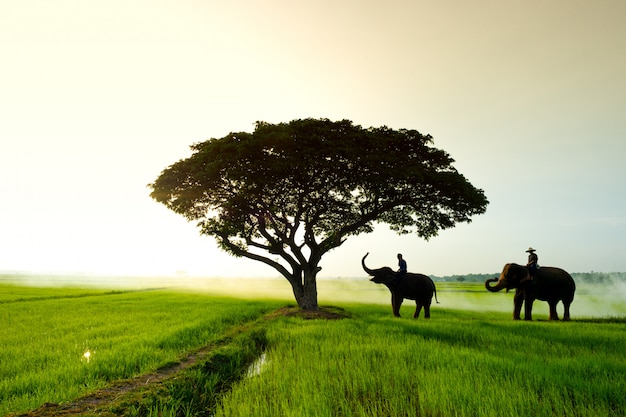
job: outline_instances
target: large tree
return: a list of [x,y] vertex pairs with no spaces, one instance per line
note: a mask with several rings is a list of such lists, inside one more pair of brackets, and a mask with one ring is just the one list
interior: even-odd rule
[[322,256],[343,243],[348,236],[372,232],[374,223],[385,223],[398,234],[414,233],[425,239],[436,236],[439,230],[453,227],[458,222],[470,222],[472,215],[484,213],[488,202],[482,190],[476,188],[452,166],[453,160],[445,151],[432,147],[432,137],[413,130],[394,130],[387,127],[363,128],[347,120],[334,122],[326,119],[305,119],[277,124],[257,122],[253,133],[240,132],[192,145],[193,155],[166,168],[152,185],[151,197],[192,221],[197,221],[201,234],[215,237],[220,247],[232,255],[260,261],[272,267],[289,281],[299,308],[310,310],[318,309],[316,278]]

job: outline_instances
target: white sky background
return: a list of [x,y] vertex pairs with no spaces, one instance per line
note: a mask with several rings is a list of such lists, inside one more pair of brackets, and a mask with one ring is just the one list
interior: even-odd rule
[[278,123],[308,117],[351,120],[358,125],[415,129],[434,137],[434,145],[450,153],[459,171],[476,187],[484,189],[490,202],[487,213],[425,242],[414,236],[397,236],[382,226],[373,234],[353,237],[322,260],[322,276],[361,276],[360,257],[370,251],[369,266],[396,266],[396,253],[403,252],[411,271],[437,275],[496,272],[507,262],[526,262],[526,247],[537,247],[540,264],[564,267],[571,272],[626,271],[626,2],[620,0],[478,1],[286,1],[0,0],[0,271],[71,272],[170,275],[178,271],[207,276],[275,276],[277,272],[259,263],[233,258],[218,250],[212,238],[200,237],[194,225],[150,199],[148,185],[167,166],[190,155],[188,145],[235,131],[252,131],[256,120]]

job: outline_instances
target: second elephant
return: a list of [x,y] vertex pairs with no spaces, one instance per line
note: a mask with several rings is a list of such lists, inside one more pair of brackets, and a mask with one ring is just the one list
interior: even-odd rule
[[[549,306],[549,320],[559,320],[556,309],[559,300],[563,303],[564,309],[563,320],[570,320],[570,306],[573,300],[576,288],[575,283],[571,275],[562,269],[553,267],[542,267],[537,270],[535,276],[531,281],[528,268],[514,263],[509,263],[504,266],[499,278],[488,279],[485,283],[486,289],[493,293],[504,289],[508,290],[515,288],[513,320],[519,320],[522,306],[524,303],[525,311],[525,320],[532,320],[532,308],[534,300],[548,301]],[[489,283],[497,283],[491,287]]]

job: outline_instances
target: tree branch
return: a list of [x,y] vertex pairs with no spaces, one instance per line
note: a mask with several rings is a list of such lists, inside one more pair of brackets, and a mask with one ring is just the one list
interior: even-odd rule
[[273,267],[275,269],[289,280],[291,281],[293,276],[284,266],[277,262],[269,258],[250,252],[246,251],[242,249],[237,245],[229,240],[228,236],[224,234],[216,234],[222,244],[230,249],[233,254],[237,256],[243,257],[264,263],[269,266]]

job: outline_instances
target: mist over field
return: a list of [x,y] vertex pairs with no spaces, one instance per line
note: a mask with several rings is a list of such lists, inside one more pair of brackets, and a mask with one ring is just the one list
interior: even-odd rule
[[577,284],[577,289],[574,301],[572,305],[572,315],[575,310],[577,315],[595,317],[599,316],[603,317],[608,316],[622,316],[626,315],[626,281],[617,277],[613,277],[612,279],[604,283],[598,284]]
[[[39,275],[14,274],[0,276],[0,283],[39,287],[67,287],[100,288],[115,290],[140,290],[162,288],[254,299],[266,298],[283,300],[287,303],[295,303],[291,287],[285,279],[279,277],[255,278],[204,278],[183,276],[175,277],[155,277],[93,276]],[[572,318],[613,317],[626,315],[626,281],[623,274],[602,274],[602,283],[587,283],[577,274],[573,274],[577,285],[576,294],[571,309]],[[432,312],[435,318],[437,308],[477,311],[512,312],[514,291],[508,292],[489,293],[482,288],[482,282],[457,282],[446,276],[444,283],[436,279],[438,305],[433,298]],[[318,278],[318,297],[321,306],[342,303],[390,304],[390,292],[385,286],[370,282],[368,276],[345,278]],[[535,301],[533,308],[534,319],[548,319],[548,304],[542,301]],[[402,309],[402,316],[409,317],[415,307],[414,301],[405,300]],[[560,318],[563,312],[562,304],[558,304],[557,310]]]

